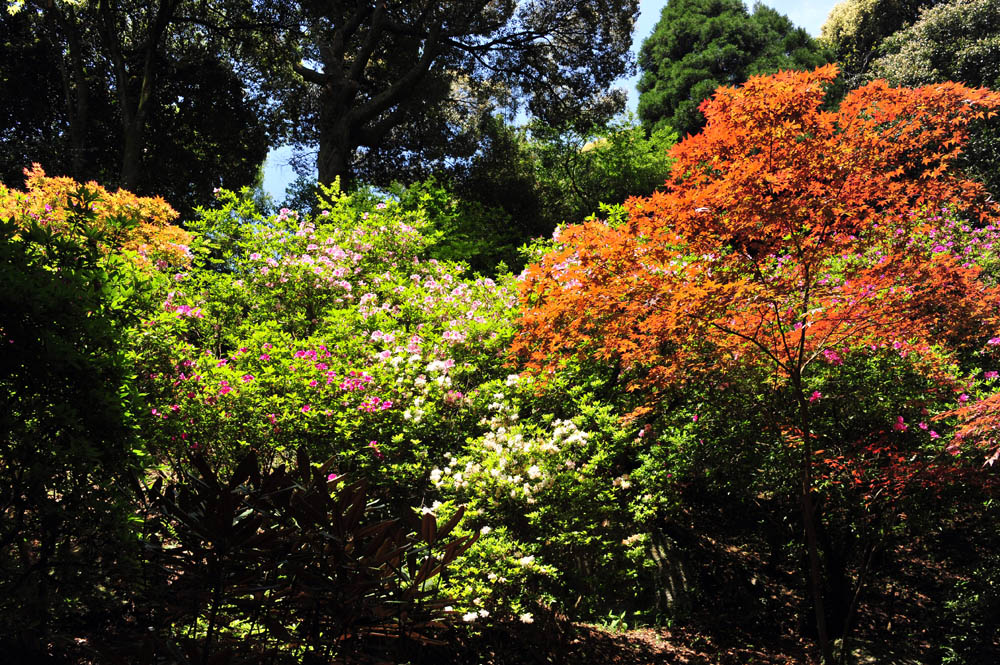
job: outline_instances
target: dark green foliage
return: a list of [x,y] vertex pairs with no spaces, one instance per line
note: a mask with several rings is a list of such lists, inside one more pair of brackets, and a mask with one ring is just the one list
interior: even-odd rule
[[258,184],[261,166],[268,151],[270,132],[265,123],[267,112],[262,101],[247,94],[244,82],[227,61],[216,54],[193,48],[164,64],[164,77],[158,103],[150,113],[147,154],[140,190],[162,196],[179,212],[182,220],[192,219],[195,206],[211,205],[215,187],[235,190]]
[[145,536],[149,595],[142,600],[143,623],[153,624],[153,630],[140,628],[141,637],[113,647],[118,654],[148,662],[185,653],[188,662],[275,663],[323,662],[362,649],[370,655],[388,640],[398,647],[433,642],[432,635],[441,625],[443,602],[434,600],[434,577],[475,542],[475,536],[443,541],[462,518],[461,510],[440,528],[433,516],[381,519],[384,510],[370,500],[365,482],[342,485],[331,470],[332,461],[316,466],[300,451],[295,468],[262,469],[255,455],[246,456],[226,481],[199,455],[189,459],[194,468],[166,487],[158,480],[148,494],[150,507]]
[[100,3],[28,3],[13,15],[0,11],[0,97],[6,101],[0,113],[0,181],[15,188],[23,183],[22,170],[36,162],[53,175],[67,175],[81,182],[94,180],[110,187],[119,186],[141,194],[163,196],[187,219],[198,205],[210,204],[214,187],[242,188],[256,182],[274,129],[265,97],[232,58],[234,44],[229,38],[238,31],[237,4],[169,2],[151,4],[119,0]]
[[388,186],[393,180],[416,181],[455,158],[473,155],[478,145],[477,122],[501,109],[527,108],[532,115],[554,124],[574,123],[581,127],[610,117],[624,105],[624,92],[610,88],[613,82],[631,69],[630,43],[638,0],[548,0],[526,3],[461,0],[445,2],[385,3],[259,3],[259,17],[267,22],[267,41],[276,33],[287,65],[297,75],[268,81],[288,118],[289,137],[300,146],[318,146],[319,181],[329,185],[338,175],[347,190],[354,176],[376,186]]
[[[881,55],[872,64],[866,75],[868,79],[885,78],[895,85],[912,87],[954,80],[978,87],[1000,89],[1000,3],[996,0],[954,0],[924,10],[914,24],[890,35],[881,43],[878,50]],[[972,175],[986,184],[994,196],[1000,195],[1000,118],[978,120],[971,128],[968,148],[962,157],[963,163]]]
[[980,555],[963,571],[968,577],[958,583],[944,603],[944,613],[948,627],[941,649],[945,654],[941,662],[953,665],[988,665],[995,662],[1000,655],[1000,588],[1000,558],[996,553],[996,543],[992,542],[990,551],[981,550],[975,553]]
[[468,261],[473,270],[486,274],[495,271],[500,262],[518,272],[524,263],[517,249],[534,238],[550,236],[558,224],[578,222],[601,211],[601,204],[616,205],[630,197],[649,195],[666,180],[672,160],[666,154],[677,138],[669,129],[659,129],[650,136],[629,116],[582,131],[566,128],[559,129],[537,122],[519,128],[508,125],[496,117],[483,127],[484,142],[470,163],[452,168],[449,197],[433,180],[407,189],[404,199],[424,206],[435,220],[435,228],[443,233],[435,251],[438,258]]
[[82,181],[93,179],[106,183],[118,176],[115,147],[118,129],[114,121],[113,103],[106,86],[102,87],[94,69],[100,65],[92,37],[78,41],[80,52],[79,85],[74,85],[62,53],[64,46],[55,20],[42,21],[26,10],[13,15],[0,11],[0,84],[0,99],[5,100],[0,109],[0,181],[11,187],[20,187],[24,181],[23,169],[39,162],[52,174],[73,176]]
[[647,131],[669,126],[682,137],[697,132],[704,124],[704,118],[697,107],[720,86],[732,86],[742,83],[751,75],[771,73],[785,69],[809,70],[831,61],[833,57],[801,28],[796,28],[787,17],[759,3],[749,13],[741,0],[669,0],[652,34],[644,40],[639,57],[639,64],[642,74],[638,87],[640,93],[638,113]]
[[121,578],[129,574],[133,553],[126,527],[135,474],[126,367],[123,357],[125,326],[134,320],[132,270],[120,259],[103,257],[98,247],[101,235],[90,226],[92,196],[82,189],[76,193],[71,225],[74,234],[56,234],[34,220],[0,220],[0,443],[0,627],[0,648],[7,654],[22,654],[29,662],[53,647],[59,651],[76,631],[100,631],[115,611]]

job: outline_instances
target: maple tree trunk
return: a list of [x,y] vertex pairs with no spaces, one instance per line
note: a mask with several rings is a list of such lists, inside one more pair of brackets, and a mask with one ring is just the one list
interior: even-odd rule
[[812,447],[809,434],[808,406],[799,389],[800,424],[802,433],[803,449],[801,496],[801,508],[806,539],[809,569],[808,579],[815,612],[817,635],[823,663],[830,665],[834,663],[827,625],[823,596],[822,573],[818,550],[818,541],[816,527],[815,503],[812,493]]

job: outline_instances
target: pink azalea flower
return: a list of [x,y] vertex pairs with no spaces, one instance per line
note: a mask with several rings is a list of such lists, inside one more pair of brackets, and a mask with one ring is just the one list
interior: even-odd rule
[[813,392],[810,397],[810,403],[815,402],[822,398],[822,395],[820,391],[813,391]]
[[825,349],[822,354],[826,362],[832,365],[839,365],[843,364],[843,360],[841,356],[835,351],[830,349]]

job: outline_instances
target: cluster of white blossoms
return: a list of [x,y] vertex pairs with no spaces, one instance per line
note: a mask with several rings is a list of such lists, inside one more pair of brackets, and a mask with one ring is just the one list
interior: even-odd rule
[[[429,477],[438,489],[466,490],[470,487],[499,496],[505,495],[531,504],[536,503],[538,494],[552,485],[557,475],[577,467],[572,455],[582,453],[591,434],[580,430],[572,420],[555,420],[546,431],[520,424],[516,406],[501,392],[496,392],[489,408],[495,413],[480,423],[490,429],[480,438],[472,442],[467,456],[460,460],[448,453],[448,464],[443,469],[435,468]],[[517,375],[511,375],[506,382],[512,384],[518,381]]]

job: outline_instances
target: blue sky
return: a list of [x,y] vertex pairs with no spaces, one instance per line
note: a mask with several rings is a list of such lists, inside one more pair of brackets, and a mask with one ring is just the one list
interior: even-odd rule
[[[806,2],[791,0],[770,0],[763,3],[770,6],[789,17],[793,23],[804,28],[814,36],[818,36],[821,27],[833,6],[837,4],[837,0],[815,0]],[[265,166],[264,189],[279,202],[284,198],[284,192],[287,185],[295,179],[295,175],[287,161],[291,155],[291,148],[283,147],[270,152]],[[633,51],[637,51],[642,42],[651,32],[660,15],[662,9],[666,4],[665,0],[640,0],[640,16],[637,21],[634,36]],[[635,89],[638,78],[634,77],[623,82],[629,94],[629,109],[634,111],[637,103],[637,93]]]

